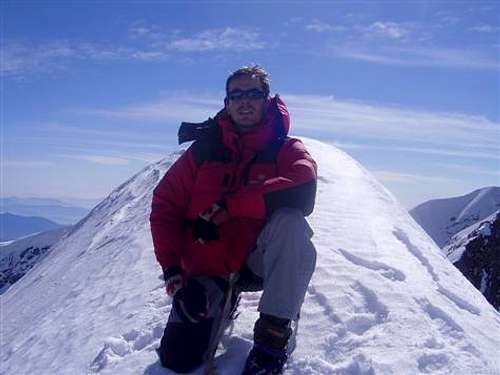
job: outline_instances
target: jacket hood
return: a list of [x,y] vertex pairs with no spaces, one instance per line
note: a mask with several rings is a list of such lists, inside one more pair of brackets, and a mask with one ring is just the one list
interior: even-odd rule
[[231,148],[237,147],[242,144],[246,147],[249,147],[258,150],[262,149],[275,139],[283,138],[288,135],[290,127],[290,116],[287,107],[278,94],[273,97],[268,99],[266,111],[261,124],[255,131],[243,134],[238,134],[225,108],[217,114],[216,119],[223,132],[224,143]]

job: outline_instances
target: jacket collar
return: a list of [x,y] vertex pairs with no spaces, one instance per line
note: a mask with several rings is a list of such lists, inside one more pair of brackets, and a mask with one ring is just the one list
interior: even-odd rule
[[290,126],[290,118],[288,110],[285,104],[278,95],[268,99],[266,111],[264,118],[260,126],[254,131],[240,135],[236,130],[225,108],[219,112],[216,117],[217,122],[222,130],[223,134],[223,141],[226,146],[234,150],[251,149],[256,151],[260,151],[276,140],[284,137],[288,134]]

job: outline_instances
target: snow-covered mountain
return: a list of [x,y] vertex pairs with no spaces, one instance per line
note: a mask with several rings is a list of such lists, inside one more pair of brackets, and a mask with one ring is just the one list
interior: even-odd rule
[[410,210],[411,215],[422,227],[436,243],[441,249],[449,241],[452,236],[466,228],[484,219],[496,211],[500,209],[500,187],[486,187],[472,192],[463,196],[441,199],[432,200],[425,202]]
[[486,298],[497,310],[500,310],[500,209],[488,217],[454,235],[447,245],[443,249],[444,253],[448,258],[464,275]]
[[[500,315],[442,254],[436,246],[391,194],[354,160],[336,148],[313,140],[304,140],[319,165],[319,180],[316,210],[309,220],[315,232],[314,240],[318,253],[317,267],[307,293],[301,316],[297,347],[289,361],[286,374],[499,374]],[[148,223],[152,191],[177,154],[151,165],[119,187],[58,243],[44,260],[3,295],[3,339],[1,351],[1,374],[170,374],[159,366],[154,350],[158,343],[171,307],[171,300],[165,295],[161,271],[154,258]],[[247,293],[242,298],[239,317],[231,335],[222,340],[225,353],[217,358],[219,374],[239,374],[250,348],[253,324],[257,317],[258,293]]]
[[70,231],[70,227],[64,227],[28,236],[12,242],[7,245],[0,247],[0,294],[4,293],[7,289],[22,277],[38,262],[44,258],[54,244],[66,234]]

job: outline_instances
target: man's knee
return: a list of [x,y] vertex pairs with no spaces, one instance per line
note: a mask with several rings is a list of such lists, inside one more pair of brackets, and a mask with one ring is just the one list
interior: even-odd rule
[[268,223],[272,227],[276,229],[293,230],[298,230],[302,228],[308,228],[308,225],[302,211],[298,209],[285,207],[277,210],[273,213]]
[[178,373],[187,373],[192,371],[198,367],[203,363],[203,356],[208,346],[213,320],[214,319],[207,319],[197,324],[189,323],[167,323],[160,345],[158,352],[162,366],[170,369]]

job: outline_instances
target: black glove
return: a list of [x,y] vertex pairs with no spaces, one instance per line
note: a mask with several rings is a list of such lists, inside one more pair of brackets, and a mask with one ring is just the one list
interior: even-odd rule
[[182,320],[188,323],[198,323],[207,317],[209,306],[209,304],[205,289],[202,284],[193,278],[188,278],[186,284],[186,285],[177,292],[174,297],[173,304],[175,311],[178,313]]
[[219,200],[200,213],[197,219],[193,223],[193,236],[194,240],[202,244],[214,240],[218,240],[220,237],[218,226],[230,219],[227,209],[226,202],[223,200]]
[[215,223],[206,220],[199,216],[192,224],[193,228],[193,239],[198,242],[202,244],[214,240],[218,240],[220,237],[218,227]]

